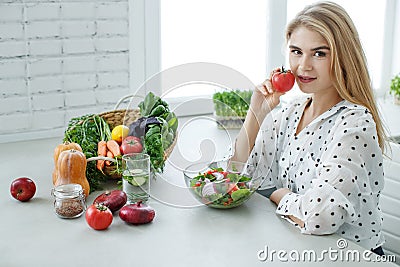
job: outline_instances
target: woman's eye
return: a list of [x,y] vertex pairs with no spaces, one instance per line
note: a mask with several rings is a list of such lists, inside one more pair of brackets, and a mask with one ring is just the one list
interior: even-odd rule
[[301,55],[302,54],[300,50],[294,49],[290,51],[292,52],[291,53],[295,54],[296,55]]
[[317,57],[325,57],[326,55],[326,53],[321,51],[316,51],[314,55]]

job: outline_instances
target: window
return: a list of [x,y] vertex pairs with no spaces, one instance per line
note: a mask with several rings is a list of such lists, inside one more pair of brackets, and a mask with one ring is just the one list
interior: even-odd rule
[[[169,0],[160,2],[161,71],[182,64],[190,62],[208,62],[222,64],[241,72],[255,84],[263,80],[274,66],[280,66],[285,60],[285,52],[283,40],[284,29],[287,22],[306,5],[317,0],[282,0],[278,1],[270,0],[239,1],[219,0],[189,1]],[[400,4],[395,1],[369,1],[367,5],[363,0],[348,1],[344,0],[333,0],[344,7],[349,13],[357,28],[366,54],[373,86],[377,91],[377,95],[382,95],[388,90],[391,76],[399,72],[398,67],[399,63],[395,59],[398,53],[395,47],[399,41],[398,24],[395,19],[400,10]],[[166,97],[173,97],[185,95],[209,95],[217,90],[219,86],[186,84],[173,89]]]
[[[204,62],[221,64],[237,71],[249,78],[254,83],[258,83],[266,76],[266,22],[267,0],[242,1],[220,0],[216,1],[212,0],[194,1],[170,0],[160,1],[161,17],[161,71],[181,64],[197,62]],[[195,83],[178,86],[164,96],[169,97],[201,95],[211,95],[219,86]]]

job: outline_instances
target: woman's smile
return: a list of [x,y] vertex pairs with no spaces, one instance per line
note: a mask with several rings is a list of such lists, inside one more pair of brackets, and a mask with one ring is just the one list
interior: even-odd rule
[[303,83],[308,83],[312,82],[317,79],[317,78],[309,76],[298,75],[297,78],[298,78],[298,82]]

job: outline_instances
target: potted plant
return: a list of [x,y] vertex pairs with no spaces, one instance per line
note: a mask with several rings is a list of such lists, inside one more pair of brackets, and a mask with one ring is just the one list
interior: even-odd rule
[[394,103],[398,105],[400,105],[400,74],[398,74],[391,80],[390,93],[391,94],[392,94],[394,98]]
[[252,94],[252,90],[235,90],[231,91],[227,91],[217,92],[213,95],[213,100],[216,119],[218,124],[218,128],[232,129],[236,129],[241,128],[246,115],[249,108],[250,100]]

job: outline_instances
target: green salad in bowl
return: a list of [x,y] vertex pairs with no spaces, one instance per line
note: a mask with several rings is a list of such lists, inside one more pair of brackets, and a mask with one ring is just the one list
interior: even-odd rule
[[184,170],[184,176],[186,184],[196,199],[202,203],[210,207],[224,209],[231,208],[239,206],[248,200],[261,184],[261,177],[256,177],[254,168],[252,165],[244,163],[232,161],[217,161],[219,162],[205,163],[196,163],[189,166]]

